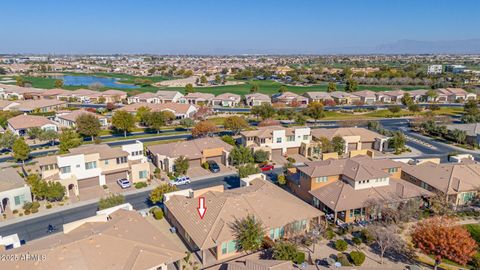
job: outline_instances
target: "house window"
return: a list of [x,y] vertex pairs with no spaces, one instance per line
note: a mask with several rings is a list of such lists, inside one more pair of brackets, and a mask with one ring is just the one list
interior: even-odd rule
[[303,140],[308,140],[309,139],[309,135],[303,135]]
[[225,242],[223,242],[221,247],[222,249],[222,254],[226,254],[227,252],[227,243]]
[[71,166],[63,166],[65,167],[60,167],[60,172],[63,174],[70,173],[71,171]]
[[326,182],[328,177],[326,176],[321,176],[323,177],[319,177],[315,178],[315,182],[317,183]]
[[428,190],[429,189],[429,185],[424,182],[420,182],[420,186],[423,188]]
[[[287,142],[290,142],[295,141],[295,136],[287,136]],[[278,138],[277,139],[278,141]]]
[[85,163],[85,168],[88,170],[93,169],[97,167],[96,161],[91,161],[93,162],[89,162]]
[[279,137],[276,139],[276,143],[282,143],[282,139],[283,138]]
[[398,170],[398,168],[389,168],[388,171],[388,173],[396,173]]
[[21,195],[15,196],[14,198],[14,202],[16,206],[21,205],[24,203],[25,199],[25,195],[23,194]]
[[127,162],[127,157],[119,157],[121,158],[116,158],[117,165],[118,164],[122,164]]
[[147,178],[147,171],[145,170],[143,171],[139,171],[139,178],[142,179]]
[[109,164],[109,160],[105,160],[104,163],[106,165],[108,165]]

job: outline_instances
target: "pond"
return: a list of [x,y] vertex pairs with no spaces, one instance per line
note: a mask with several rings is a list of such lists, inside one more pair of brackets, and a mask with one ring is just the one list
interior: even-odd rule
[[121,88],[126,89],[130,89],[139,88],[139,86],[128,84],[120,83],[118,78],[105,77],[91,76],[85,76],[81,75],[79,76],[67,75],[62,76],[56,76],[53,78],[63,80],[64,86],[89,86],[93,84],[100,84],[104,87]]

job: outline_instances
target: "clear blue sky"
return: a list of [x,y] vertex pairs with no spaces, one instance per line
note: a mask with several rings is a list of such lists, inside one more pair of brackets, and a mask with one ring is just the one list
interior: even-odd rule
[[292,0],[255,0],[180,0],[174,1],[150,0],[7,0],[0,3],[0,53],[122,53],[195,54],[287,53],[322,53],[362,51],[372,47],[405,39],[429,41],[475,39],[480,38],[480,1],[476,0]]

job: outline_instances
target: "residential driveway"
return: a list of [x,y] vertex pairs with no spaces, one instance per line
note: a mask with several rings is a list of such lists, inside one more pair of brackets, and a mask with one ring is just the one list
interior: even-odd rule
[[193,167],[188,170],[187,174],[190,178],[194,180],[197,178],[204,178],[209,176],[214,177],[219,174],[229,173],[235,171],[235,168],[231,167],[228,167],[222,164],[218,164],[220,168],[220,172],[218,173],[213,173],[210,171],[198,166]]
[[[281,166],[288,162],[287,159],[287,157],[282,156],[284,155],[274,153],[272,156],[272,161],[275,165],[279,165]],[[299,154],[291,154],[287,156],[295,159],[295,164],[302,164],[307,161],[309,161],[308,158],[305,157]]]
[[84,201],[92,199],[98,199],[103,197],[106,195],[106,191],[104,190],[102,186],[93,186],[95,187],[91,187],[81,188],[79,191],[79,201]]
[[124,189],[122,189],[116,182],[114,183],[109,183],[105,184],[108,186],[108,191],[115,194],[122,193],[134,189],[133,185],[133,183],[131,187]]

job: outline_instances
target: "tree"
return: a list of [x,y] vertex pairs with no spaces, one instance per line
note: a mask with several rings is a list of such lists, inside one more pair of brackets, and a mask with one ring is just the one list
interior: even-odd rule
[[216,76],[215,74],[215,83],[219,84],[223,81],[222,80],[221,76],[217,74]]
[[333,151],[339,153],[337,154],[341,155],[344,153],[345,147],[345,140],[340,136],[336,136],[332,138],[331,144],[333,148]]
[[124,137],[126,137],[128,132],[134,128],[135,126],[135,119],[133,115],[126,111],[122,110],[117,110],[114,114],[112,118],[112,124],[115,128],[119,130],[123,130],[124,134]]
[[238,116],[231,116],[224,119],[224,128],[228,130],[230,130],[235,134],[233,135],[238,135],[241,131],[249,126],[247,121],[242,117]]
[[94,137],[98,136],[101,130],[101,126],[100,122],[96,116],[91,114],[83,113],[76,118],[76,128],[79,134],[80,134],[87,137],[91,137],[91,138],[93,142]]
[[251,84],[250,93],[254,93],[259,91],[259,85],[257,83],[253,83]]
[[394,106],[389,106],[388,109],[392,114],[395,114],[400,112],[401,111],[401,107],[398,105],[392,105]]
[[405,93],[401,99],[401,103],[405,106],[408,107],[414,104],[414,101],[412,97],[411,97],[409,93]]
[[63,128],[59,138],[59,150],[60,154],[67,153],[69,149],[75,148],[81,145],[82,144],[82,140],[78,133],[74,130],[72,129],[68,129],[64,129]]
[[11,149],[18,136],[11,131],[9,129],[2,134],[0,134],[0,146],[5,149]]
[[41,179],[41,177],[37,174],[29,174],[26,179],[26,183],[30,186],[32,194],[33,194],[34,198],[38,199],[42,199],[45,197],[45,193],[46,185],[45,181]]
[[[472,238],[467,229],[456,224],[455,221],[450,218],[437,216],[422,221],[416,224],[412,234],[412,240],[415,246],[428,255],[433,255],[437,262],[441,262],[442,259],[447,259],[463,265],[470,261],[477,251],[477,243]],[[438,263],[434,266],[436,268]]]
[[242,165],[244,164],[253,162],[254,160],[252,153],[252,152],[249,148],[242,146],[235,146],[231,151],[229,156],[231,164],[234,165]]
[[313,102],[309,103],[306,109],[306,114],[311,117],[317,122],[318,119],[325,117],[324,106],[319,102]]
[[52,146],[53,146],[56,139],[58,139],[59,136],[57,132],[53,130],[44,130],[40,133],[39,138],[39,139],[43,141],[47,141],[51,142]]
[[408,106],[408,110],[412,112],[419,112],[421,111],[421,107],[417,104],[412,104]]
[[66,191],[65,187],[59,182],[55,182],[51,181],[46,183],[46,191],[45,198],[49,201],[58,201],[62,200],[65,195]]
[[190,118],[184,118],[180,120],[180,125],[184,126],[185,128],[189,128],[193,126],[195,124],[194,120],[193,120]]
[[147,124],[149,128],[150,128],[157,131],[159,134],[161,127],[165,126],[167,120],[164,113],[160,111],[156,111],[148,114]]
[[270,155],[269,152],[260,149],[255,151],[253,157],[254,155],[254,161],[257,163],[262,163],[266,162],[270,159]]
[[207,79],[205,75],[202,75],[200,78],[201,85],[202,84],[207,84],[208,83]]
[[273,259],[278,260],[294,261],[297,259],[297,255],[299,251],[297,247],[297,246],[290,242],[281,240],[281,241],[276,242],[273,248]]
[[286,178],[284,174],[280,174],[279,176],[278,174],[277,180],[278,184],[282,186],[286,184],[287,183]]
[[336,83],[332,82],[330,82],[328,83],[327,92],[331,93],[329,92],[333,92],[337,90],[337,86]]
[[150,115],[151,110],[149,107],[145,106],[142,106],[138,108],[135,115],[136,119],[136,121],[142,124],[146,124]]
[[178,190],[177,189],[177,187],[175,185],[163,184],[159,186],[152,190],[149,196],[150,201],[154,204],[158,203],[163,201],[164,194]]
[[62,88],[64,84],[63,80],[57,79],[54,84],[55,88]]
[[347,92],[353,92],[357,90],[358,88],[358,82],[353,79],[349,79],[346,81],[345,90]]
[[395,252],[402,253],[405,249],[405,243],[399,235],[398,228],[392,225],[387,226],[377,225],[372,226],[368,227],[368,232],[372,238],[374,244],[376,249],[378,250],[380,259],[380,263],[383,264],[383,260],[386,252]]
[[27,135],[30,139],[34,140],[34,144],[35,142],[35,140],[39,137],[42,132],[42,129],[38,127],[34,127],[27,130]]
[[181,156],[175,160],[174,165],[174,170],[177,175],[185,175],[187,172],[189,168],[189,163],[188,159],[184,156]]
[[288,91],[288,88],[284,85],[280,86],[280,87],[278,91],[280,93],[284,93]]
[[250,175],[256,174],[260,172],[260,169],[252,163],[247,163],[249,164],[240,165],[238,168],[238,173],[240,178],[244,178],[249,176]]
[[438,94],[436,90],[432,89],[431,89],[426,92],[426,95],[428,99],[428,101],[433,102],[435,102],[437,97],[438,97]]
[[225,135],[221,137],[222,141],[231,145],[234,146],[236,145],[236,141],[232,136],[228,135]]
[[352,261],[355,266],[361,266],[364,262],[366,257],[364,253],[360,251],[354,251],[350,252],[350,257]]
[[12,147],[13,155],[13,157],[17,160],[21,160],[24,165],[24,161],[28,159],[30,154],[31,150],[27,143],[25,141],[23,137],[19,137],[14,143]]
[[236,219],[231,226],[234,235],[236,240],[237,247],[240,251],[251,252],[257,251],[261,248],[262,242],[265,235],[265,230],[261,221],[252,215],[248,215],[244,218],[240,219]]
[[202,121],[201,121],[195,125],[191,132],[193,137],[197,137],[210,136],[214,133],[218,131],[218,129],[214,122],[206,120]]
[[394,133],[393,137],[389,140],[389,144],[392,145],[395,150],[396,155],[397,154],[400,154],[405,148],[406,139],[403,133],[399,131],[398,131]]
[[105,198],[101,198],[99,201],[99,205],[98,206],[99,210],[101,210],[113,207],[125,203],[125,198],[122,194],[114,195],[116,194],[112,194]]
[[195,91],[193,85],[190,83],[189,83],[185,85],[185,92],[188,93],[194,93]]
[[345,251],[348,247],[348,243],[344,240],[343,239],[339,239],[337,240],[336,240],[334,245],[336,250],[340,251],[341,252]]
[[273,117],[275,114],[275,110],[271,104],[267,103],[262,103],[261,105],[252,107],[251,112],[252,114],[262,118],[264,120]]

